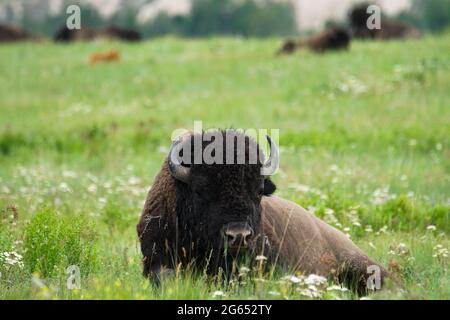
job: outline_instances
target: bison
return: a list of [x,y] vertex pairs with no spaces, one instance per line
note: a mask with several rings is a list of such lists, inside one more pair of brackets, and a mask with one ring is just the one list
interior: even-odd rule
[[328,29],[317,35],[303,40],[298,41],[290,39],[285,42],[282,47],[278,50],[277,54],[290,54],[299,49],[304,47],[308,48],[314,52],[320,53],[329,50],[335,50],[348,49],[350,42],[351,38],[349,33],[346,29],[337,27],[333,27]]
[[[190,266],[216,275],[220,270],[226,275],[231,273],[233,264],[243,257],[252,261],[266,260],[266,266],[276,266],[288,271],[322,275],[330,279],[345,283],[361,294],[366,293],[367,269],[370,265],[380,269],[381,281],[387,275],[386,271],[363,252],[345,235],[296,204],[273,195],[277,187],[262,169],[272,168],[278,164],[278,147],[267,137],[271,153],[267,160],[258,144],[242,132],[229,129],[188,134],[174,142],[147,196],[137,229],[143,258],[143,275],[158,283],[162,273],[180,266]],[[221,152],[214,151],[220,161],[214,162],[202,160],[195,162],[197,155],[211,150],[213,145],[222,147]],[[239,158],[244,161],[225,162],[226,158],[235,160]],[[257,154],[253,162],[251,154]],[[235,141],[245,141],[241,145]],[[197,140],[197,149],[193,148]]]
[[367,8],[371,5],[367,3],[354,6],[349,13],[349,18],[354,38],[367,39],[375,39],[386,40],[391,39],[414,38],[420,37],[420,32],[414,28],[401,22],[387,19],[382,16],[381,19],[381,29],[369,29],[367,26],[367,22],[371,14],[367,12]]
[[90,55],[89,58],[89,63],[92,64],[96,64],[99,62],[108,62],[119,61],[120,59],[120,55],[119,51],[118,51],[114,49],[104,52],[96,52]]
[[88,27],[83,27],[80,29],[69,29],[65,26],[64,26],[58,30],[54,36],[54,40],[58,42],[86,41],[90,41],[95,39],[102,38],[132,42],[141,40],[141,36],[139,32],[132,30],[123,29],[113,26],[108,27],[103,29],[99,29]]
[[33,35],[17,27],[8,25],[0,24],[0,43],[5,42],[27,41],[28,40],[39,40],[39,37]]

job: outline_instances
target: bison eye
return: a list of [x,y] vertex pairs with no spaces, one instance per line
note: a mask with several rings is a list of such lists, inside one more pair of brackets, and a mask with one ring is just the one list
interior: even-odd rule
[[258,190],[258,195],[260,196],[264,195],[264,187],[260,187]]

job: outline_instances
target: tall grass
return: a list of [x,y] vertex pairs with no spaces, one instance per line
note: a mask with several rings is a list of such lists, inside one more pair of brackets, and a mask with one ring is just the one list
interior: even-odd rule
[[[448,34],[411,41],[397,42],[354,42],[350,51],[320,55],[305,52],[282,58],[273,57],[281,39],[214,38],[201,40],[162,38],[134,45],[102,41],[67,45],[45,44],[16,44],[0,46],[0,298],[127,299],[220,299],[243,298],[308,299],[312,297],[353,299],[357,297],[331,283],[317,284],[319,295],[306,291],[302,275],[282,272],[262,276],[253,270],[242,272],[242,278],[228,284],[191,270],[182,270],[163,280],[161,287],[154,287],[142,277],[141,258],[135,227],[147,192],[168,150],[171,132],[178,127],[192,128],[194,120],[202,120],[204,127],[280,128],[281,169],[273,178],[278,185],[277,194],[298,203],[347,234],[372,257],[397,275],[404,284],[403,290],[391,286],[370,298],[450,298],[448,264],[449,234],[450,111],[449,106],[450,39]],[[112,49],[121,51],[122,59],[119,63],[90,65],[86,62],[91,52]],[[81,267],[81,290],[67,290],[65,269],[72,263]]]
[[43,209],[34,215],[25,228],[23,248],[24,248],[24,263],[31,273],[38,273],[45,277],[50,277],[54,275],[63,273],[68,266],[77,265],[87,275],[94,269],[96,264],[95,231],[92,226],[92,222],[81,216],[73,216],[69,215],[61,216],[51,209]]

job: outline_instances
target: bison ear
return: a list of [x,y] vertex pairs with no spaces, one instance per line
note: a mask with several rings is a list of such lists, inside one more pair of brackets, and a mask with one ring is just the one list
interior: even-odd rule
[[269,179],[271,178],[266,178],[264,181],[264,195],[268,196],[274,193],[276,189],[276,185]]

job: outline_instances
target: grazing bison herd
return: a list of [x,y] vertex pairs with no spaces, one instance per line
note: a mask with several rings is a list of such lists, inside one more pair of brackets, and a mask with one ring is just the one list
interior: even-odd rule
[[327,29],[317,35],[304,39],[297,40],[289,39],[285,41],[277,52],[277,54],[290,54],[301,48],[307,48],[314,52],[319,53],[330,50],[335,50],[348,49],[352,38],[381,40],[396,39],[416,38],[420,37],[420,32],[414,28],[401,22],[388,19],[382,15],[380,29],[368,29],[367,22],[371,14],[366,10],[371,4],[360,4],[353,7],[348,14],[349,28],[333,27]]
[[[370,4],[366,3],[357,5],[352,8],[348,15],[349,28],[337,27],[331,27],[314,36],[304,39],[289,39],[285,41],[277,52],[278,55],[283,54],[293,54],[297,49],[306,48],[316,53],[321,53],[330,50],[337,50],[348,49],[352,38],[381,40],[394,39],[415,38],[420,37],[420,32],[416,29],[403,23],[382,17],[381,25],[381,29],[369,29],[366,24],[371,14],[366,11]],[[143,38],[137,30],[125,29],[114,26],[103,28],[83,27],[79,30],[70,30],[64,25],[54,35],[53,40],[57,42],[88,41],[101,38],[131,42],[139,41]],[[41,40],[42,38],[20,29],[17,27],[0,24],[0,43],[33,40]]]
[[[88,41],[102,38],[105,39],[133,42],[140,41],[142,37],[140,33],[134,30],[125,29],[114,26],[103,28],[82,27],[81,29],[77,30],[78,29],[71,30],[64,26],[63,26],[54,34],[54,41],[59,42]],[[43,39],[42,37],[34,35],[19,28],[18,27],[0,24],[0,43],[24,41],[38,41]]]
[[[357,293],[364,294],[369,276],[367,267],[379,268],[381,283],[387,275],[386,271],[363,252],[344,234],[321,220],[298,205],[274,195],[276,187],[268,174],[263,174],[261,169],[278,163],[278,148],[269,138],[270,154],[267,160],[256,141],[241,132],[230,129],[211,133],[189,133],[174,142],[148,194],[137,229],[143,256],[143,274],[158,283],[162,274],[175,270],[178,266],[189,266],[212,274],[223,273],[226,278],[232,275],[237,262],[243,259],[249,263],[263,264],[268,270],[275,265],[286,271],[320,275],[353,288]],[[219,160],[213,163],[203,160],[195,162],[196,157],[211,149],[213,145],[221,147]],[[225,162],[226,158],[236,160],[240,155],[244,162]],[[250,154],[257,154],[252,163]],[[194,148],[196,139],[200,147]],[[186,151],[187,158],[180,159]],[[235,141],[245,142],[240,144]]]

